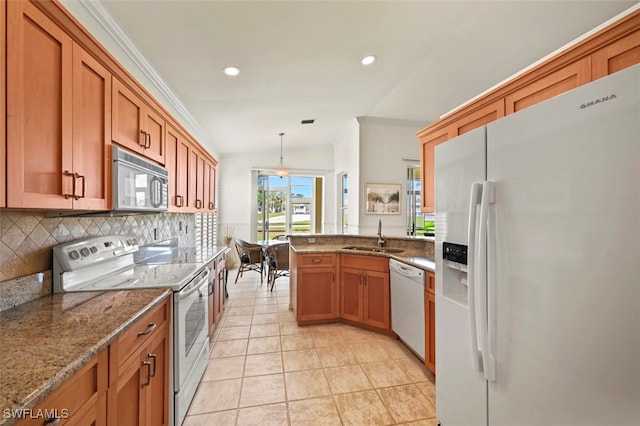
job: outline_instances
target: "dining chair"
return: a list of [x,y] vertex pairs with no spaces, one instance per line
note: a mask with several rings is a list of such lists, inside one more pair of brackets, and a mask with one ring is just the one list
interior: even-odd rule
[[234,241],[240,261],[240,265],[236,276],[235,283],[237,283],[238,278],[243,276],[244,271],[255,271],[260,273],[260,282],[263,283],[264,261],[264,254],[262,246],[244,241],[240,239],[235,239]]
[[288,241],[283,243],[273,244],[266,248],[266,252],[268,264],[268,278],[267,285],[269,286],[269,290],[272,291],[275,284],[276,279],[282,276],[289,276],[289,245]]

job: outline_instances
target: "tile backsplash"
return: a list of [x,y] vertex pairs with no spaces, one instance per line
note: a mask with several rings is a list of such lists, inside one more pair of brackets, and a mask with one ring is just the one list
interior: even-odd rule
[[[90,236],[115,234],[120,235],[130,235],[137,238],[141,246],[164,239],[177,238],[180,246],[187,247],[196,245],[196,232],[202,228],[201,222],[205,221],[208,225],[212,220],[209,214],[191,214],[177,213],[143,214],[110,217],[96,216],[64,217],[45,217],[43,213],[0,210],[0,287],[6,281],[51,270],[52,261],[52,247],[64,242]],[[202,237],[198,236],[197,241],[201,241]]]

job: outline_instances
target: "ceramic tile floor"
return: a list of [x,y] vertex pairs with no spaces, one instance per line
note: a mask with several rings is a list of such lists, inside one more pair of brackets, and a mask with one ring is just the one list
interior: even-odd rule
[[256,272],[248,272],[235,284],[236,269],[229,272],[228,293],[225,311],[212,339],[209,364],[185,419],[183,426],[206,425],[314,425],[436,425],[434,377],[417,357],[398,341],[390,337],[345,324],[297,326],[293,312],[289,309],[289,280],[285,277],[279,278],[273,292],[268,291]]

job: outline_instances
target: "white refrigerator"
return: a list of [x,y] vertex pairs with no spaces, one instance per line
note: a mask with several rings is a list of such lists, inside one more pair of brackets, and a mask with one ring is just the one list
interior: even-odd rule
[[435,149],[436,267],[436,415],[443,426],[466,425],[640,425],[640,65],[583,86],[441,144]]

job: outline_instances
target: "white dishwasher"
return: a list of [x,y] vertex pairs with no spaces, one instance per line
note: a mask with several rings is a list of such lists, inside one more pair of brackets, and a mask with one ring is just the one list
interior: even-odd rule
[[389,260],[390,274],[391,299],[392,329],[407,346],[423,360],[425,356],[425,311],[424,306],[425,274],[423,270],[391,259]]

